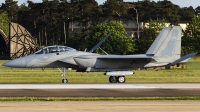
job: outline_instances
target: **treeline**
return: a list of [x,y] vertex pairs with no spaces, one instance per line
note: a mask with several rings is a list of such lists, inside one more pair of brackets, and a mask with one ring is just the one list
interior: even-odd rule
[[[120,22],[126,23],[128,24],[130,20],[135,22],[137,24],[141,21],[145,23],[151,20],[165,20],[173,25],[179,25],[179,21],[190,21],[194,17],[200,13],[200,6],[195,8],[191,6],[185,7],[180,7],[174,4],[170,1],[166,0],[155,2],[150,0],[146,0],[134,2],[125,2],[122,0],[108,0],[104,2],[104,4],[100,5],[94,0],[45,0],[41,3],[35,3],[30,0],[25,3],[18,6],[17,1],[9,0],[5,0],[5,3],[2,3],[0,7],[0,14],[4,14],[7,13],[8,19],[9,21],[18,23],[25,27],[30,32],[37,42],[40,47],[43,46],[59,44],[70,46],[77,49],[83,49],[86,45],[87,41],[93,41],[86,37],[91,36],[93,30],[97,25],[103,22],[113,20]],[[81,34],[74,30],[73,25],[75,22],[78,23],[78,26],[81,30]],[[0,26],[3,27],[5,26],[4,21],[0,21]],[[137,39],[136,48],[141,48],[137,44],[138,42],[142,47],[141,43]],[[150,37],[152,42],[152,38],[155,39],[155,37]],[[141,30],[141,38],[143,34],[144,35]],[[136,49],[137,53],[142,53],[137,51],[140,51]],[[144,46],[149,46],[144,43]],[[149,38],[144,38],[147,40]]]

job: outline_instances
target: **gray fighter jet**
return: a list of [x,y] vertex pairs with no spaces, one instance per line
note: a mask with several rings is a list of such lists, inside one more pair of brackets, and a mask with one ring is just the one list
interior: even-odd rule
[[33,54],[13,60],[6,62],[3,66],[13,67],[32,68],[47,68],[62,67],[63,69],[62,73],[63,77],[62,82],[67,83],[68,82],[65,76],[65,68],[73,68],[77,69],[77,72],[105,72],[105,75],[109,76],[109,83],[124,83],[126,79],[125,78],[126,75],[130,75],[134,74],[133,70],[144,68],[159,67],[164,67],[168,68],[173,65],[180,63],[195,55],[196,53],[189,54],[180,58],[181,50],[181,30],[182,30],[180,26],[169,27],[163,28],[153,43],[145,54],[121,55],[114,55],[91,53],[97,47],[100,45],[96,45],[90,52],[78,51],[72,48],[64,46],[49,46],[42,49]]
[[66,68],[70,68],[77,69],[81,70],[77,64],[75,62],[73,58],[74,56],[85,55],[90,55],[95,49],[99,47],[100,49],[100,45],[113,33],[111,32],[110,32],[98,43],[88,52],[84,51],[79,51],[73,48],[66,46],[54,45],[56,46],[48,46],[39,50],[33,54],[27,55],[29,56],[22,57],[12,60],[9,61],[3,64],[3,66],[11,67],[16,68],[32,68],[30,69],[37,68],[42,68],[43,71],[44,69],[45,68],[58,68],[58,69],[61,73],[63,77],[62,80],[63,83],[67,83],[69,81],[65,78],[66,74]]

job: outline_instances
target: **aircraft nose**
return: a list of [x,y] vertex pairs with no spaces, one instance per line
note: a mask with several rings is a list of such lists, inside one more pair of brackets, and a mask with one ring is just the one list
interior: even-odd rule
[[12,60],[11,60],[3,64],[3,66],[11,67],[18,68],[25,68],[26,66],[26,62],[24,58],[22,57],[23,58],[19,58]]

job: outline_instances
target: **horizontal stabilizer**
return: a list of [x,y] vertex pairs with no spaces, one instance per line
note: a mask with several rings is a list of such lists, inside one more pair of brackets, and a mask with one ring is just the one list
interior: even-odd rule
[[166,68],[170,68],[169,67],[179,63],[182,61],[183,61],[197,54],[198,53],[191,53],[193,54],[188,54],[184,56],[173,62],[166,66]]
[[164,66],[170,63],[160,62],[151,62],[147,64],[143,67],[147,68],[152,67]]

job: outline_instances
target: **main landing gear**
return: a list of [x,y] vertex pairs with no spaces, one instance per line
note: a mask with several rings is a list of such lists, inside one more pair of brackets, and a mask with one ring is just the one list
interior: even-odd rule
[[104,73],[106,74],[104,75],[111,76],[109,78],[109,82],[112,83],[125,83],[126,79],[125,76],[127,75],[131,75],[135,73],[132,71],[108,71]]
[[109,82],[112,83],[125,83],[126,79],[125,76],[110,76],[109,78]]
[[62,77],[62,83],[68,83],[68,81],[66,77],[66,68],[64,67],[63,66],[62,71],[59,67],[58,69],[61,73]]

